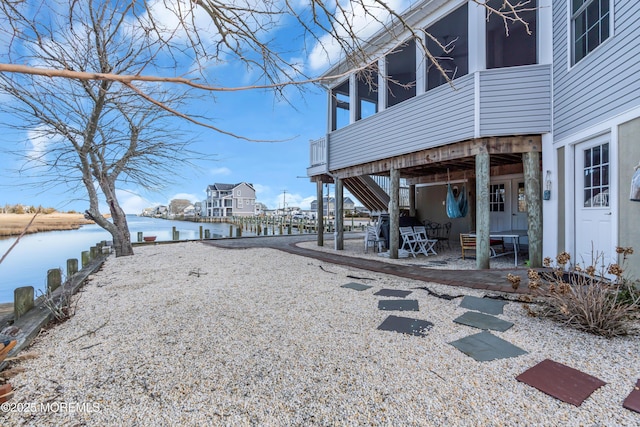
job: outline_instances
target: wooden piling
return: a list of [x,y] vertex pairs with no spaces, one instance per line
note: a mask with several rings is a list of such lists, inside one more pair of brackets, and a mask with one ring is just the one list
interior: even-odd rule
[[68,259],[67,262],[67,276],[70,277],[77,273],[78,271],[78,260],[76,259]]
[[48,270],[47,275],[47,288],[48,292],[52,292],[59,288],[62,283],[62,273],[60,268],[56,268]]
[[15,319],[19,318],[25,314],[32,308],[34,307],[34,286],[27,286],[25,287],[19,287],[14,290],[14,315]]
[[84,268],[86,266],[90,263],[90,252],[88,251],[82,251],[81,254],[82,268]]

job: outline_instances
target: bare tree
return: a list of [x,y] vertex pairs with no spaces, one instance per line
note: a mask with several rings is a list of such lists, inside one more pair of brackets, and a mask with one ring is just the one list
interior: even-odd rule
[[[133,183],[146,188],[158,188],[164,185],[181,163],[190,163],[194,154],[188,148],[190,141],[171,125],[172,109],[181,107],[188,96],[183,90],[173,94],[156,83],[145,83],[142,89],[108,80],[54,79],[38,75],[2,73],[0,77],[0,90],[12,96],[14,100],[9,106],[14,118],[12,125],[29,132],[31,140],[40,141],[39,148],[28,153],[25,167],[38,174],[40,186],[65,181],[72,189],[83,188],[90,200],[86,215],[112,234],[116,256],[133,254],[126,217],[116,196],[117,184]],[[46,15],[52,20],[46,25],[31,23],[28,29],[38,37],[20,35],[20,39],[14,41],[24,53],[23,58],[51,69],[63,69],[82,72],[89,70],[117,74],[137,74],[154,63],[159,41],[126,20],[128,3],[121,9],[113,2],[105,2],[94,8],[96,2],[78,2],[63,14],[51,9]],[[100,200],[106,201],[111,219],[107,220],[100,210]],[[148,102],[151,97],[163,106]],[[144,91],[145,97],[140,97],[139,90]]]
[[[360,70],[365,77],[371,75],[369,67],[393,45],[399,46],[411,37],[421,44],[427,56],[444,75],[449,78],[424,41],[430,36],[404,8],[421,2],[406,0],[181,0],[5,0],[0,3],[0,41],[7,46],[6,54],[0,54],[0,89],[18,102],[3,106],[20,117],[21,127],[47,139],[47,149],[31,156],[30,164],[45,168],[58,181],[81,182],[89,196],[90,206],[87,213],[113,235],[117,255],[128,255],[132,253],[125,216],[115,195],[118,182],[131,181],[147,187],[158,185],[160,171],[176,170],[174,162],[186,161],[187,145],[172,135],[170,139],[162,122],[169,114],[232,136],[241,137],[185,110],[184,101],[192,90],[222,92],[263,88],[271,88],[281,93],[286,87],[326,81]],[[307,46],[303,53],[322,57],[328,61],[339,58],[347,65],[332,76],[317,77],[316,72],[292,59],[292,53],[271,35],[292,22]],[[224,61],[240,61],[254,74],[255,80],[245,87],[226,87],[217,83],[208,66]],[[530,8],[530,0],[471,0],[504,20],[506,32],[512,23],[527,25],[519,15]],[[113,223],[104,219],[99,210],[100,194],[106,199]],[[453,48],[430,37],[445,53]]]

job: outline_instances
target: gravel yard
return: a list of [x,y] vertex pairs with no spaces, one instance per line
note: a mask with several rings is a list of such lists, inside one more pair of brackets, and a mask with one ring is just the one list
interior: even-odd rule
[[[270,249],[227,250],[196,243],[136,247],[135,257],[110,258],[79,294],[76,314],[68,321],[42,333],[30,350],[38,356],[17,365],[25,370],[10,380],[15,390],[10,411],[0,415],[1,425],[69,426],[268,425],[370,425],[461,426],[532,425],[605,426],[640,425],[640,415],[621,406],[640,376],[639,337],[631,337],[609,340],[562,328],[547,320],[528,317],[519,303],[508,303],[499,318],[515,323],[509,331],[492,333],[529,352],[523,356],[479,363],[447,343],[481,331],[452,321],[467,310],[459,307],[460,299],[443,300],[415,287],[426,286],[438,293],[484,296],[479,291],[408,280],[388,275],[334,265]],[[516,376],[548,357],[606,381],[579,408],[562,402],[516,380]],[[435,324],[424,338],[376,329],[389,314],[427,320]],[[417,299],[421,310],[415,312],[378,311],[379,296],[373,294],[382,288],[414,291],[406,299]],[[373,286],[362,292],[340,287],[352,281]]]

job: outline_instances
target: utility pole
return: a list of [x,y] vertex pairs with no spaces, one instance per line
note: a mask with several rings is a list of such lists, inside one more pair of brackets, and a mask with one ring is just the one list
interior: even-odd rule
[[283,212],[286,217],[286,189],[284,189],[283,192]]

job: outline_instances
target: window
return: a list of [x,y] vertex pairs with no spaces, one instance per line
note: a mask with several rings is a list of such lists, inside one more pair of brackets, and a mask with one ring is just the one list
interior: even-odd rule
[[526,213],[527,211],[527,207],[525,191],[525,186],[523,182],[519,182],[518,184],[517,209],[519,213]]
[[358,101],[356,107],[356,121],[370,116],[377,113],[378,101],[378,92],[377,88],[378,82],[378,71],[377,64],[372,64],[357,75],[357,95]]
[[609,207],[609,148],[608,143],[584,150],[584,207]]
[[572,6],[571,13],[573,64],[577,63],[592,51],[610,36],[610,0],[571,0]]
[[348,125],[350,122],[350,115],[349,111],[350,107],[349,92],[349,82],[348,80],[331,90],[332,105],[331,130],[336,130]]
[[[427,36],[426,41],[426,46],[429,51],[437,60],[440,65],[444,70],[448,78],[452,80],[461,76],[468,74],[468,9],[466,4],[426,29],[427,33],[438,40],[441,45],[446,47],[450,51],[446,53],[439,44]],[[437,87],[447,82],[447,79],[431,60],[427,59],[427,90]]]
[[387,86],[388,90],[387,99],[387,107],[390,107],[413,97],[417,94],[415,85],[416,79],[416,49],[415,40],[411,39],[386,56],[387,72]]
[[[487,48],[486,57],[487,69],[535,64],[537,63],[537,0],[529,0],[518,14],[528,25],[531,34],[527,33],[526,27],[520,22],[509,23],[507,33],[503,19],[494,13],[488,13],[486,28]],[[490,7],[508,14],[508,10],[503,0],[490,0],[486,2]]]
[[490,192],[489,196],[490,212],[505,212],[505,184],[494,184],[490,186]]

